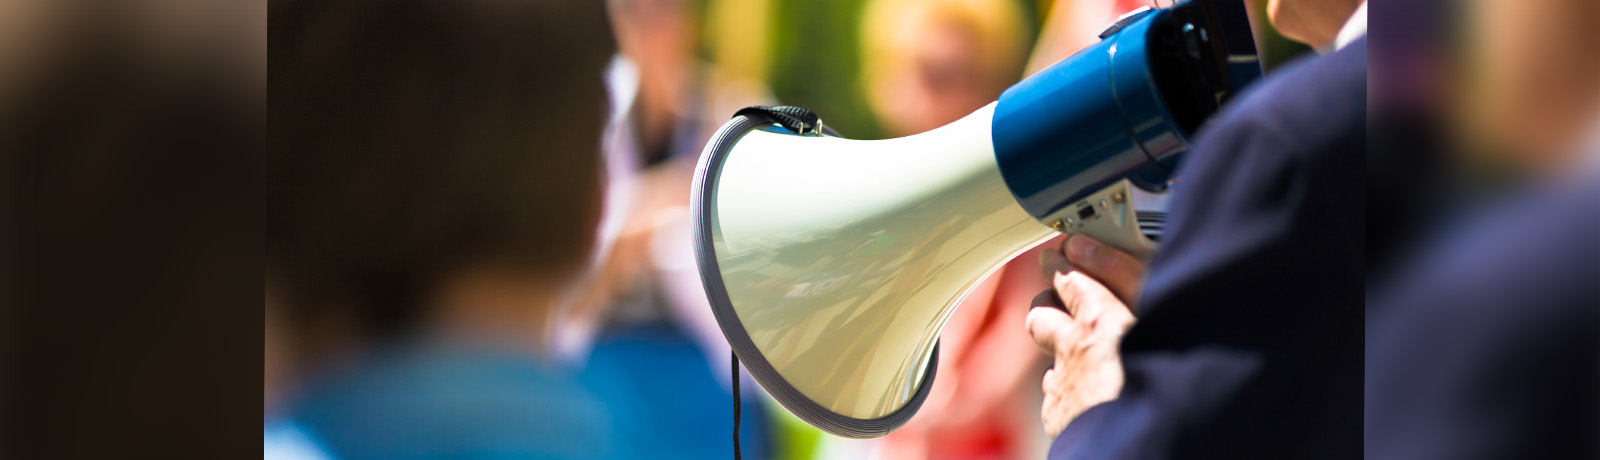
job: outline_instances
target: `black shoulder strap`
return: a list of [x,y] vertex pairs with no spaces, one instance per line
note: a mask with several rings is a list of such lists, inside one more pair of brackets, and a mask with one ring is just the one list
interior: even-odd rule
[[741,408],[739,384],[740,382],[739,361],[736,353],[732,353],[732,383],[733,405],[733,447],[735,460],[742,460],[742,455],[740,445],[740,436],[739,432],[741,419]]

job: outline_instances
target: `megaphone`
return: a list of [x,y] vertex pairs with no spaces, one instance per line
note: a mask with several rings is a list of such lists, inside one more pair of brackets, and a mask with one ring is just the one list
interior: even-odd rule
[[692,192],[693,231],[700,273],[715,317],[739,360],[773,398],[797,417],[831,434],[854,438],[879,437],[905,424],[926,398],[935,377],[940,329],[967,293],[1008,260],[1059,233],[1082,233],[1142,257],[1152,251],[1160,214],[1140,214],[1141,197],[1158,198],[1169,190],[1174,170],[1198,127],[1231,96],[1261,73],[1242,1],[1192,1],[1164,9],[1144,9],[1122,17],[1101,34],[1102,41],[1007,89],[998,100],[949,125],[921,134],[889,140],[850,140],[837,136],[809,111],[789,107],[745,109],[718,130],[701,155]]

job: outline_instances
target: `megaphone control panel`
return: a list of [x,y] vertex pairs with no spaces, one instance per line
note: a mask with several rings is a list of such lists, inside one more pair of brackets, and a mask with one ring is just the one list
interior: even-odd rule
[[[1134,197],[1135,191],[1131,181],[1123,179],[1082,199],[1045,218],[1050,227],[1067,234],[1081,234],[1091,237],[1100,242],[1123,250],[1141,259],[1147,258],[1155,249],[1155,242],[1144,233],[1140,220],[1140,210],[1136,208]],[[1145,210],[1146,213],[1162,211]]]

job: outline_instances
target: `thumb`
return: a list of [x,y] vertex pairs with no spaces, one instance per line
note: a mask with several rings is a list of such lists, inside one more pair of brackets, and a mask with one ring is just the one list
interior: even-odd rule
[[1131,306],[1136,305],[1140,287],[1145,271],[1144,263],[1137,258],[1123,251],[1103,244],[1089,237],[1081,235],[1074,235],[1063,242],[1062,249],[1070,263],[1102,283],[1127,305]]

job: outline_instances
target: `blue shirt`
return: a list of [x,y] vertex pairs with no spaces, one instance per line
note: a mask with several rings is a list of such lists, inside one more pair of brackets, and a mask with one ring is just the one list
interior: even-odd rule
[[615,432],[603,405],[576,381],[525,352],[485,348],[418,343],[389,349],[361,359],[354,365],[321,379],[294,405],[290,416],[335,458],[343,460],[380,459],[584,459],[635,458],[626,449],[625,439]]

